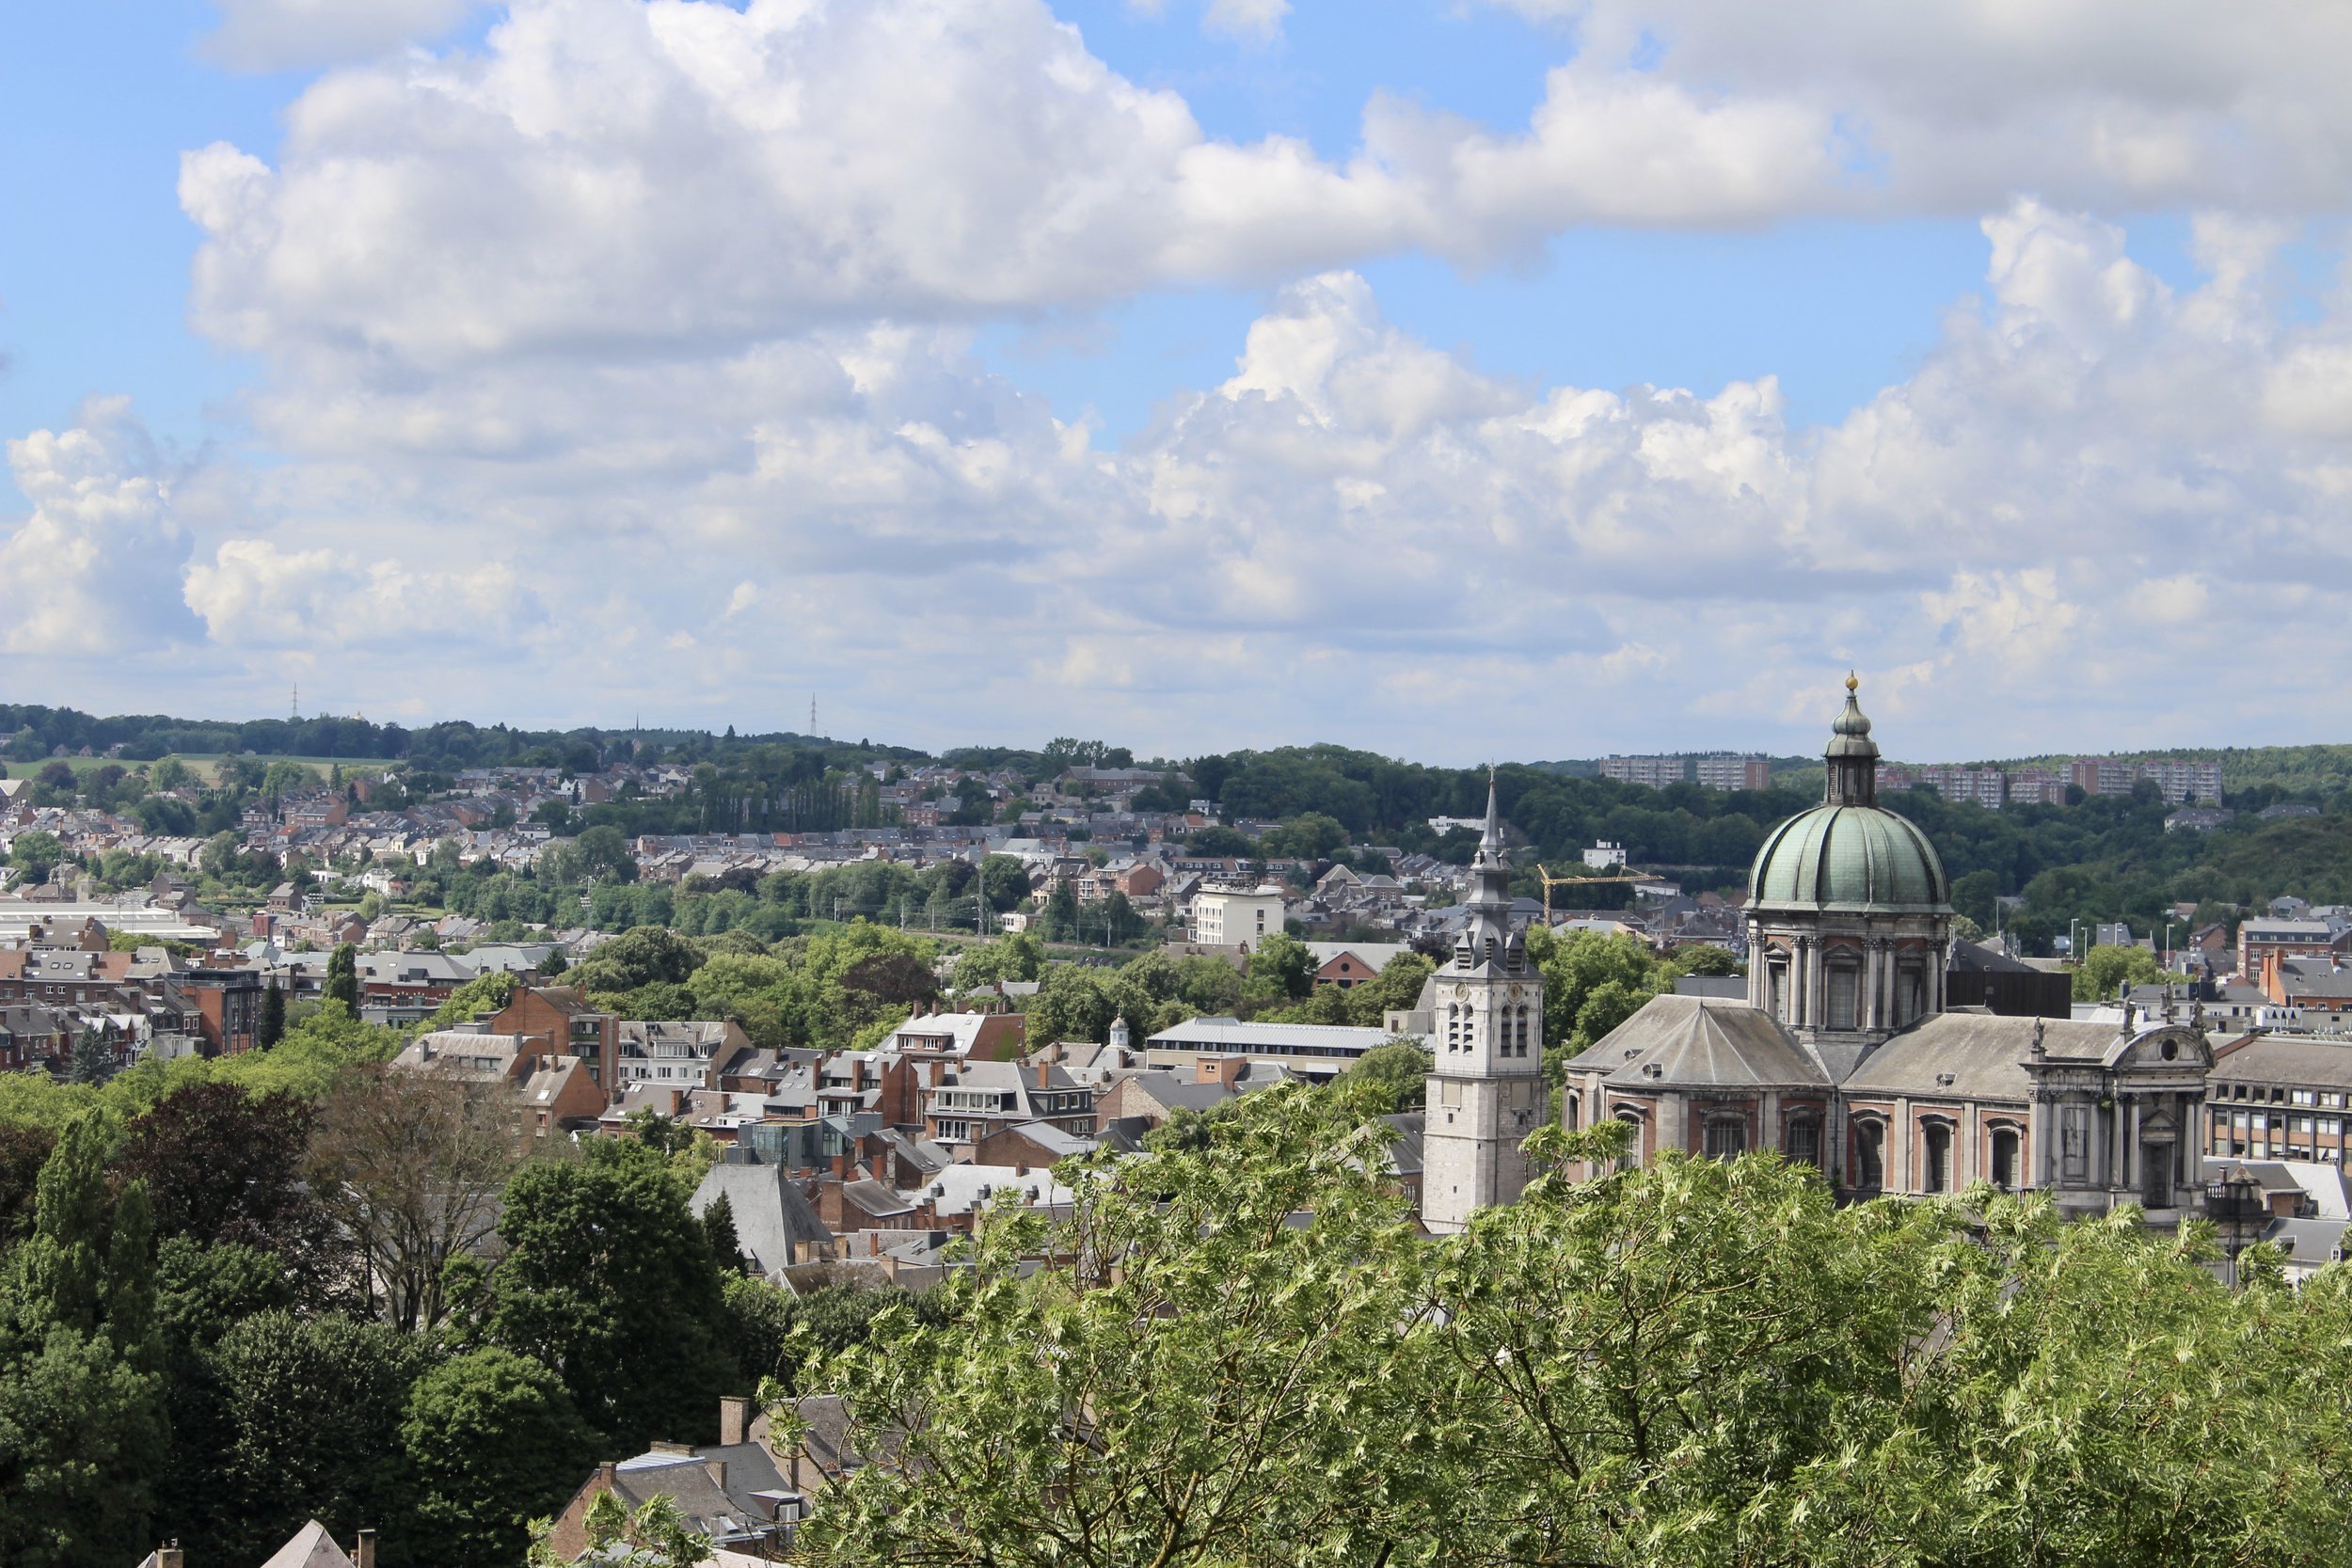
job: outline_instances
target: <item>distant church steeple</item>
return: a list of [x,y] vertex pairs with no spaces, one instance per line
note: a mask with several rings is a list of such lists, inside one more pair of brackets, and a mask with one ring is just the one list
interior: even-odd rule
[[1513,928],[1509,876],[1495,775],[1490,768],[1488,799],[1481,840],[1470,865],[1472,889],[1450,962],[1433,974],[1423,993],[1431,1021],[1434,1057],[1424,1116],[1422,1220],[1432,1231],[1459,1231],[1477,1209],[1515,1201],[1528,1179],[1527,1162],[1519,1145],[1542,1117],[1546,1096],[1542,1079],[1542,976],[1527,960],[1523,937]]

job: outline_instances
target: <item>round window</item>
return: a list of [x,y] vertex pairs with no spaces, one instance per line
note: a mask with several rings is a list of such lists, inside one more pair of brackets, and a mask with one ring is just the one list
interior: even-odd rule
[[2170,1039],[2163,1041],[2160,1049],[2163,1059],[2169,1061],[2177,1058],[2179,1049],[2178,1042]]

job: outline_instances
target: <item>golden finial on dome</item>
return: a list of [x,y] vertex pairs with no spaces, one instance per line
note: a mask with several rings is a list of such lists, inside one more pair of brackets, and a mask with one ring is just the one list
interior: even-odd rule
[[1845,685],[1850,693],[1858,690],[1858,677],[1851,670],[1846,679]]

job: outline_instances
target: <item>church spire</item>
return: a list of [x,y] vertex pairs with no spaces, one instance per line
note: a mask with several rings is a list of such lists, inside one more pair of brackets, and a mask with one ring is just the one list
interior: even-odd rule
[[1496,769],[1489,765],[1489,793],[1478,853],[1480,862],[1499,862],[1503,848],[1499,813]]

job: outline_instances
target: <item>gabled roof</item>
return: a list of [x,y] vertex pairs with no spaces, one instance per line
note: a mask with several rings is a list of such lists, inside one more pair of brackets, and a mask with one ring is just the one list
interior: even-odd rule
[[691,1209],[699,1216],[724,1194],[732,1210],[739,1243],[763,1274],[771,1275],[795,1263],[796,1247],[803,1243],[829,1243],[833,1235],[781,1165],[725,1162],[712,1165],[692,1196]]
[[1714,1086],[1827,1085],[1829,1077],[1768,1014],[1742,1002],[1682,995],[1659,995],[1578,1059],[1609,1071],[1612,1085],[1628,1089],[1650,1084],[1661,1086]]
[[313,1518],[262,1564],[261,1568],[354,1568],[351,1559],[334,1541],[326,1527]]

